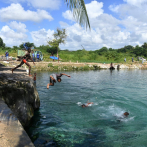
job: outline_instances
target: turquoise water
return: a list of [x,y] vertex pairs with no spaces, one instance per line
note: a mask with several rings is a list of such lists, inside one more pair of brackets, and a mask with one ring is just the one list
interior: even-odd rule
[[[48,82],[50,73],[46,72],[41,72],[37,73],[37,80],[36,85],[41,101],[41,105],[40,109],[36,112],[30,128],[29,127],[28,133],[34,143],[36,147],[43,146],[80,147],[147,147],[147,92],[146,88],[147,80],[147,70],[121,70],[119,71],[115,70],[111,72],[108,70],[100,70],[101,71],[65,72],[71,76],[71,78],[62,75],[62,83],[57,83],[48,90],[46,86]],[[95,103],[89,107],[83,108],[80,105],[89,101]],[[122,114],[126,111],[130,113],[129,118],[121,118]]]

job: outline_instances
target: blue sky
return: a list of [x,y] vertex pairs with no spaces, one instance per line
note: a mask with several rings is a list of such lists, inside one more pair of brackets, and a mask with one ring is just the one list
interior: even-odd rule
[[104,46],[115,49],[123,47],[126,45],[133,45],[131,46],[142,45],[147,39],[147,10],[146,12],[147,4],[147,0],[109,0],[103,0],[99,1],[93,0],[85,0],[85,2],[90,21],[91,27],[91,31],[85,29],[79,26],[74,19],[72,14],[67,7],[63,0],[6,0],[0,0],[1,3],[0,8],[0,36],[6,44],[6,46],[18,46],[24,42],[33,42],[37,46],[43,45],[47,45],[47,41],[52,40],[54,31],[58,28],[66,28],[68,37],[65,45],[60,45],[61,50],[62,49],[77,50],[82,48],[81,45],[83,45],[85,49],[90,50],[94,50],[99,49]]

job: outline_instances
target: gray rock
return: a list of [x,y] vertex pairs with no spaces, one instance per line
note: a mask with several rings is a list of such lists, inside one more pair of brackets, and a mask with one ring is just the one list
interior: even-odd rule
[[34,115],[34,110],[39,108],[40,106],[40,101],[38,93],[35,86],[34,86],[32,78],[31,78],[27,76],[22,76],[22,74],[6,74],[2,73],[1,75],[0,73],[0,98],[2,98],[5,102],[8,105],[19,120],[23,126],[23,127],[27,127],[29,124],[31,119]]

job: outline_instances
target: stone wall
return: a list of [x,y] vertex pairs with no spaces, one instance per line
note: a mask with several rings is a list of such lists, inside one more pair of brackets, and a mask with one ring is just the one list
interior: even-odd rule
[[19,120],[24,127],[30,126],[29,125],[30,121],[34,114],[34,110],[39,108],[40,106],[40,101],[38,93],[32,79],[24,74],[16,73],[0,73],[0,98],[3,99],[8,106]]

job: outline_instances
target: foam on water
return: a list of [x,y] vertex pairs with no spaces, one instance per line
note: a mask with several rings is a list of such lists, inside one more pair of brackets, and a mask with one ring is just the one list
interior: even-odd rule
[[[85,103],[79,102],[75,103],[79,106],[83,105],[81,104],[87,104]],[[89,104],[88,107],[92,106],[96,105],[95,106],[99,104],[97,103],[92,103],[94,104]]]

